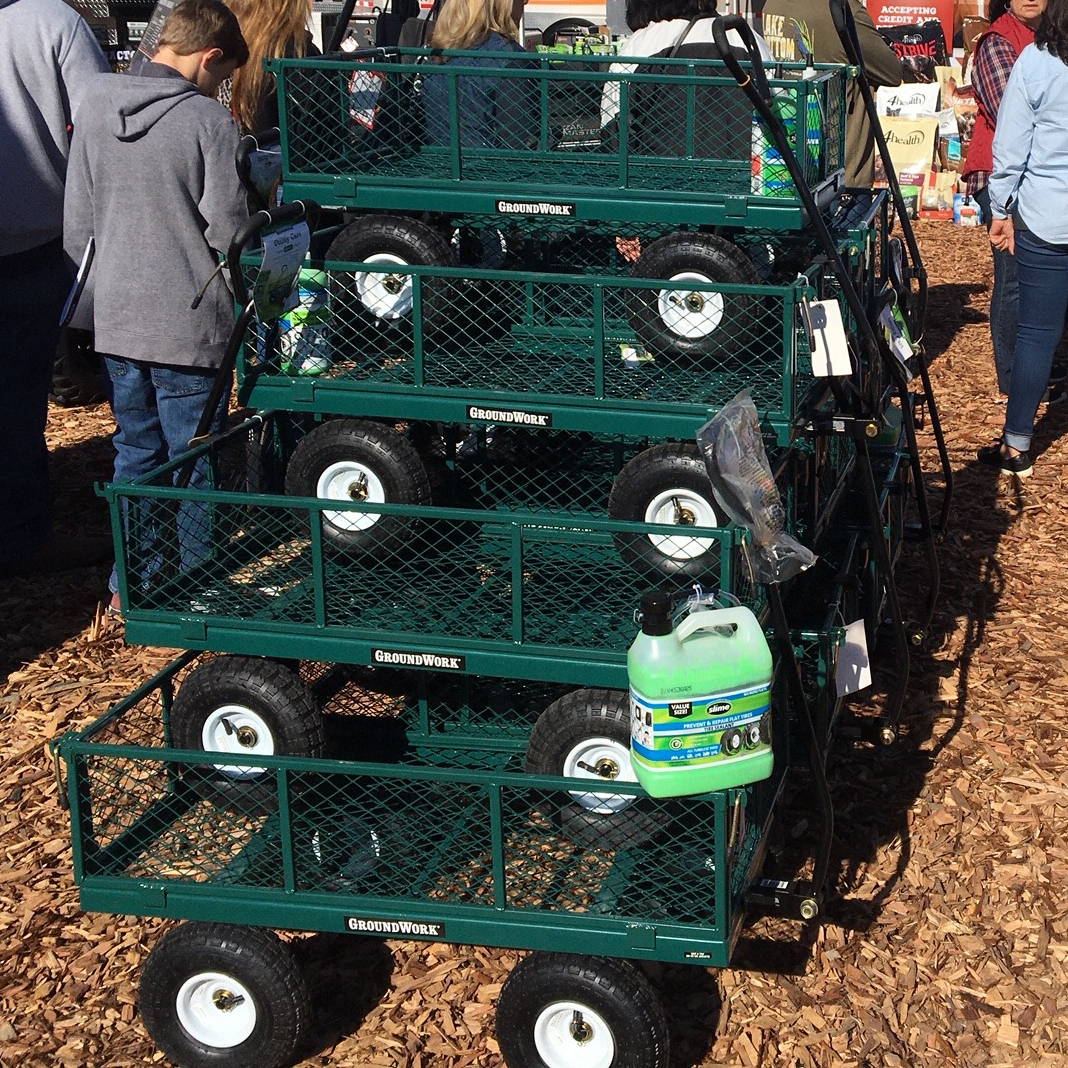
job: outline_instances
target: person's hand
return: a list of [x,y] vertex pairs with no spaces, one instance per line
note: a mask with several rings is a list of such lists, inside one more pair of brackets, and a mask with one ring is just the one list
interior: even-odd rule
[[1011,218],[992,219],[989,237],[994,248],[1014,254],[1015,247],[1013,222]]

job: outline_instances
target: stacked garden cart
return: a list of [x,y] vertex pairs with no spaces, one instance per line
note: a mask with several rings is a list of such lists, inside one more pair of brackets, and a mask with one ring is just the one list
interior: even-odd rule
[[[531,949],[501,990],[496,1033],[509,1066],[666,1066],[668,1025],[642,960],[725,967],[750,907],[812,920],[825,900],[832,815],[824,777],[826,748],[842,724],[835,666],[847,622],[865,620],[868,644],[895,665],[883,717],[861,722],[869,739],[894,740],[910,652],[937,597],[936,521],[928,509],[914,430],[922,411],[937,415],[922,360],[893,354],[878,322],[895,304],[915,343],[922,332],[923,272],[910,232],[891,238],[891,195],[841,189],[846,95],[856,67],[754,67],[745,55],[666,57],[620,69],[603,57],[542,56],[496,69],[406,49],[277,62],[286,207],[259,213],[230,251],[241,316],[234,342],[241,400],[256,414],[135,484],[109,486],[128,641],[188,651],[86,730],[61,739],[82,904],[96,910],[188,920],[162,938],[144,966],[140,1010],[154,1039],[178,1064],[281,1065],[302,1049],[312,1007],[288,946],[266,930],[329,931]],[[630,773],[626,655],[642,593],[665,589],[680,608],[709,595],[750,606],[765,623],[776,654],[772,778],[730,790],[656,801]],[[695,433],[744,389],[755,406],[788,533],[816,551],[818,564],[783,586],[761,582],[761,541],[718,498]],[[303,375],[293,325],[255,318],[259,233],[314,213],[312,203],[345,212],[343,222],[314,234],[304,279],[326,290],[314,323],[330,355]],[[809,877],[764,872],[769,832],[792,767],[817,782]],[[464,79],[511,81],[523,109],[476,143],[462,127]],[[905,624],[893,577],[908,512],[926,545],[931,594],[915,625]],[[849,340],[845,367],[813,368],[813,307],[837,306]],[[423,122],[432,92],[451,102],[445,134]]]

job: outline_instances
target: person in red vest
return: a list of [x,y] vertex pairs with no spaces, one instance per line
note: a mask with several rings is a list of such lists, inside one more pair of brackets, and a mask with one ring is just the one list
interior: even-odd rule
[[[967,192],[979,203],[988,231],[991,219],[988,182],[993,166],[993,141],[998,112],[1011,71],[1023,49],[1034,41],[1036,27],[1048,0],[992,0],[990,7],[991,25],[975,45],[971,79],[979,107],[973,135],[965,162],[963,175]],[[994,282],[991,298],[990,325],[999,393],[1004,400],[1009,393],[1018,319],[1019,292],[1015,257],[1005,249],[992,246]]]

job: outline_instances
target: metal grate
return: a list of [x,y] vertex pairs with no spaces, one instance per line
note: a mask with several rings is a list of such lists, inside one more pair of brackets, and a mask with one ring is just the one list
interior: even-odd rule
[[[765,812],[774,783],[680,799],[654,800],[636,786],[617,786],[616,811],[604,814],[580,806],[568,788],[575,780],[413,765],[406,767],[291,758],[226,756],[228,761],[266,764],[269,772],[252,783],[231,780],[221,789],[208,754],[182,754],[156,747],[150,720],[159,721],[160,694],[147,686],[88,729],[57,743],[67,764],[78,877],[83,886],[102,878],[113,890],[121,884],[263,891],[262,897],[244,899],[250,909],[268,906],[278,893],[338,894],[367,906],[376,900],[483,908],[487,924],[506,912],[636,920],[692,925],[691,938],[707,938],[725,923],[722,878],[739,879],[747,873],[755,842],[743,816]],[[131,744],[141,734],[149,746]],[[580,781],[587,799],[589,780]]]
[[[401,207],[405,188],[421,192],[423,211],[456,211],[466,194],[480,201],[479,211],[515,213],[499,203],[547,198],[596,201],[595,217],[636,220],[635,200],[658,200],[652,215],[662,221],[688,221],[683,205],[698,206],[702,223],[737,223],[742,201],[796,207],[800,202],[782,160],[744,93],[720,62],[691,59],[660,59],[618,64],[603,57],[561,57],[401,49],[386,55],[344,62],[323,59],[272,61],[280,86],[286,183],[321,188],[321,202],[350,207]],[[782,66],[771,83],[775,107],[783,121],[810,189],[836,181],[840,172],[848,67],[821,67],[814,78],[801,78],[802,69]]]
[[[745,535],[739,529],[666,526],[536,512],[493,512],[388,504],[360,504],[235,492],[211,487],[235,485],[248,477],[233,457],[246,444],[249,423],[195,451],[202,486],[177,491],[170,483],[183,460],[164,466],[138,484],[111,485],[106,490],[121,543],[118,567],[131,640],[141,622],[152,644],[168,644],[158,627],[172,627],[166,639],[179,646],[206,640],[198,619],[213,628],[207,648],[270,655],[280,635],[330,640],[330,649],[302,648],[289,655],[366,664],[371,644],[433,641],[441,648],[487,652],[486,642],[497,658],[491,673],[509,674],[513,654],[544,658],[539,666],[513,672],[519,677],[584,682],[582,662],[590,658],[619,672],[634,631],[632,615],[642,592],[656,585],[684,598],[695,581],[708,590],[722,589],[758,606],[744,554]],[[338,534],[353,517],[370,517],[366,535],[355,548],[338,545]],[[686,564],[672,573],[662,567],[665,555]],[[240,648],[233,646],[233,623],[244,625]],[[577,659],[561,666],[563,651]]]
[[[310,328],[283,319],[278,330],[260,329],[246,340],[242,357],[243,397],[254,405],[330,413],[353,411],[372,398],[377,412],[410,418],[414,404],[423,419],[495,419],[492,413],[520,407],[520,417],[550,428],[565,419],[571,429],[613,430],[625,416],[629,433],[664,437],[663,419],[674,418],[691,433],[701,419],[748,387],[764,423],[775,428],[784,444],[814,383],[798,303],[804,298],[831,296],[820,264],[780,286],[713,284],[687,270],[684,283],[602,275],[549,275],[527,271],[423,266],[395,262],[358,264],[327,260],[328,309],[316,327],[314,375],[311,379],[299,353],[310,350]],[[536,414],[524,414],[528,405],[539,406]],[[246,262],[251,281],[253,257]]]

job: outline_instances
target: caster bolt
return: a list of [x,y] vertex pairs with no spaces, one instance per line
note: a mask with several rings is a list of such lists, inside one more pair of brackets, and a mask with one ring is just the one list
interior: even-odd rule
[[807,920],[813,920],[819,913],[819,907],[816,900],[810,898],[802,901],[799,909],[802,919]]
[[880,740],[883,744],[888,746],[893,744],[897,738],[896,730],[890,727],[885,727],[880,730]]

